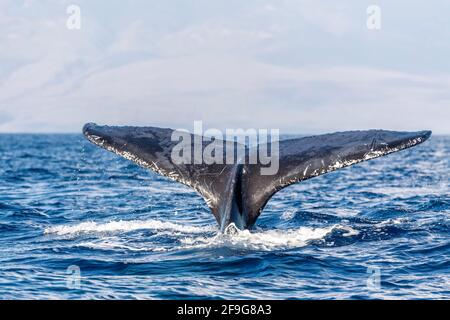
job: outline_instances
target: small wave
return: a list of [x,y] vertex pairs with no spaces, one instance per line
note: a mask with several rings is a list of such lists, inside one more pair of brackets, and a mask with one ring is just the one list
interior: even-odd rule
[[329,227],[319,228],[302,227],[295,229],[261,230],[252,231],[246,230],[239,230],[233,227],[233,231],[222,234],[218,234],[213,237],[199,237],[185,238],[181,240],[185,249],[219,247],[227,247],[235,249],[244,249],[270,251],[276,249],[286,249],[299,248],[308,245],[311,241],[324,239],[328,235],[336,231],[345,231],[341,236],[348,237],[358,235],[359,232],[350,227],[341,225],[334,225]]
[[120,240],[114,239],[116,240],[110,239],[98,239],[100,240],[93,241],[83,242],[76,245],[78,247],[91,249],[96,250],[111,250],[115,251],[118,250],[122,250],[130,252],[162,252],[169,251],[168,249],[162,246],[157,246],[151,247],[143,245],[136,245],[138,244],[128,245]]
[[156,243],[150,241],[146,243],[128,243],[122,239],[117,239],[105,238],[78,244],[79,247],[85,247],[96,250],[124,250],[132,252],[168,252],[188,250],[228,248],[234,250],[244,250],[267,251],[282,249],[291,249],[300,248],[308,245],[313,241],[323,240],[335,231],[342,231],[341,237],[349,237],[360,234],[359,232],[347,226],[339,225],[323,228],[315,228],[301,227],[297,229],[279,230],[255,230],[251,231],[247,230],[238,230],[234,225],[230,225],[225,233],[218,233],[213,236],[190,236],[177,234],[179,243],[166,246]]
[[125,221],[119,220],[121,221],[111,221],[106,223],[88,222],[84,222],[73,225],[60,225],[44,229],[44,234],[54,234],[62,236],[65,235],[75,235],[85,233],[95,233],[118,232],[126,232],[145,229],[150,230],[161,230],[195,234],[209,232],[215,229],[211,227],[203,227],[183,225],[170,222],[165,222],[157,220],[135,220]]
[[437,184],[433,186],[409,187],[384,187],[381,189],[373,189],[380,193],[388,196],[392,196],[402,198],[409,198],[413,196],[436,195],[441,195],[448,190],[448,186],[442,182],[441,184]]
[[337,225],[321,228],[302,227],[293,229],[255,230],[238,230],[233,224],[228,227],[225,233],[220,233],[215,226],[192,226],[154,220],[134,220],[132,221],[113,221],[105,223],[85,222],[74,225],[61,225],[48,228],[44,230],[44,234],[55,234],[59,236],[76,236],[81,234],[94,233],[101,234],[119,232],[128,232],[138,230],[156,230],[159,235],[165,234],[177,238],[178,244],[173,243],[168,247],[149,241],[145,244],[129,243],[125,245],[120,241],[112,241],[108,238],[103,238],[98,242],[80,244],[95,249],[123,249],[131,251],[167,251],[209,248],[220,248],[259,250],[267,251],[277,249],[286,249],[303,247],[316,240],[321,240],[336,231],[340,231],[342,237],[351,237],[360,233],[349,226]]

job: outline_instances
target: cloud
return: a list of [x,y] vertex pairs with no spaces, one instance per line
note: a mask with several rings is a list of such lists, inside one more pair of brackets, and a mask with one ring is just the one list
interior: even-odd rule
[[12,120],[12,117],[8,114],[5,112],[0,111],[0,125],[8,122]]
[[[0,17],[0,57],[6,62],[0,71],[0,131],[79,131],[85,121],[116,124],[157,125],[191,128],[193,120],[204,120],[208,127],[255,127],[280,128],[286,132],[320,132],[334,130],[381,128],[408,130],[429,128],[442,133],[450,133],[446,119],[450,116],[450,94],[447,89],[450,83],[450,70],[439,68],[437,58],[420,67],[392,51],[392,42],[401,53],[404,48],[424,50],[414,42],[414,35],[395,28],[389,32],[374,34],[365,29],[365,6],[322,2],[285,0],[281,1],[216,2],[193,6],[181,2],[169,5],[159,1],[151,3],[136,1],[136,10],[114,2],[102,5],[80,1],[83,22],[81,31],[68,31],[65,26],[67,0],[58,3],[29,1],[23,7],[14,2],[2,2]],[[449,45],[438,41],[443,32],[430,35],[446,51]],[[2,114],[8,114],[8,121],[1,121]],[[386,4],[382,10],[391,9],[393,5]],[[368,50],[380,50],[378,56]]]

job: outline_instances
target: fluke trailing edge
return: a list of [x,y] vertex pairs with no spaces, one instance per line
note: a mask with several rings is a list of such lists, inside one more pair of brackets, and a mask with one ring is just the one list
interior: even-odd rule
[[112,126],[101,126],[90,123],[84,126],[83,133],[91,142],[151,170],[191,187],[202,195],[223,231],[231,222],[241,229],[247,229],[252,227],[269,199],[278,191],[292,184],[367,160],[376,158],[420,144],[431,136],[431,131],[409,132],[401,132],[378,130],[341,132],[287,140],[277,141],[278,170],[272,174],[262,174],[261,169],[265,165],[245,160],[260,152],[261,144],[251,149],[234,142],[216,139],[213,141],[189,134],[191,143],[200,141],[202,150],[210,149],[223,150],[229,147],[240,147],[246,150],[244,154],[231,163],[225,159],[211,163],[189,161],[182,163],[173,160],[172,151],[180,143],[171,139],[175,130],[152,127]]

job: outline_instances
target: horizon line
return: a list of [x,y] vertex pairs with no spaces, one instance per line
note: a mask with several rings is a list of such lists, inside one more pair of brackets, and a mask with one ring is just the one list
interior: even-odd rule
[[[74,132],[76,131],[70,132],[58,132],[54,131],[46,132],[31,132],[33,131],[27,132],[4,132],[0,131],[0,135],[83,135],[83,132]],[[357,129],[355,130],[333,131],[333,130],[321,132],[297,132],[279,133],[282,135],[318,135],[337,132],[354,131],[366,131],[364,130]],[[431,130],[429,131],[432,131],[432,136],[450,136],[450,133],[442,133],[438,132],[436,133]],[[402,132],[407,132],[409,131],[401,130],[393,130],[396,131]],[[365,129],[368,130],[372,130],[370,129]]]

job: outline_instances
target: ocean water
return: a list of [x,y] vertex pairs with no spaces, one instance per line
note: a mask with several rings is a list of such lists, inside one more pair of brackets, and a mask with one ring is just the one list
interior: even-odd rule
[[0,142],[0,299],[125,299],[212,298],[257,299],[373,299],[450,298],[450,200],[449,177],[450,137],[435,136],[422,145],[399,153],[353,166],[288,187],[273,197],[258,220],[256,229],[235,234],[220,234],[214,218],[200,196],[184,186],[168,180],[90,144],[80,135],[2,135]]

